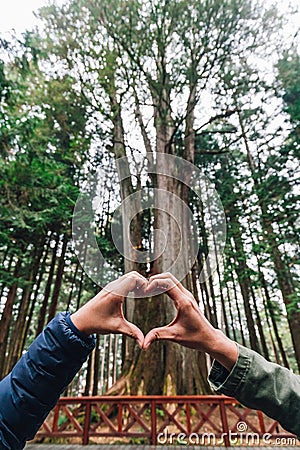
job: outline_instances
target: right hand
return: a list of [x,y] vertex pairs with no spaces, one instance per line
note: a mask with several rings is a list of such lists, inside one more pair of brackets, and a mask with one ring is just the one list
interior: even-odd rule
[[190,348],[200,350],[207,351],[208,348],[214,341],[218,332],[208,321],[201,312],[195,299],[191,293],[170,273],[165,273],[153,276],[149,279],[149,283],[146,289],[146,293],[153,295],[164,290],[173,301],[177,310],[177,314],[172,322],[165,326],[152,329],[146,336],[144,340],[143,349],[147,349],[154,340],[169,340]]

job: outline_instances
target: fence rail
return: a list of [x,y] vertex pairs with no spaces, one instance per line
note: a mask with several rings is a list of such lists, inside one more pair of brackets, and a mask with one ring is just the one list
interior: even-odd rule
[[217,445],[257,445],[263,442],[264,446],[274,444],[274,440],[278,445],[296,445],[297,439],[283,430],[277,422],[265,416],[262,412],[243,407],[233,398],[224,396],[211,395],[207,396],[112,396],[82,397],[72,398],[62,397],[43,424],[37,436],[41,437],[78,438],[83,445],[87,445],[91,438],[109,438],[141,438],[154,445],[162,444]]

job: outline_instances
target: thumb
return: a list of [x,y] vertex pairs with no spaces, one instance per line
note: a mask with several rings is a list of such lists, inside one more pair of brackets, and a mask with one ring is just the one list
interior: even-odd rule
[[163,326],[165,327],[160,327],[150,330],[144,339],[143,347],[141,347],[145,350],[156,340],[172,340],[173,338],[173,334],[171,331],[171,327],[169,326]]
[[144,339],[144,335],[140,329],[137,326],[130,322],[126,320],[123,323],[121,331],[121,333],[125,334],[135,339],[140,347],[141,348],[143,348]]

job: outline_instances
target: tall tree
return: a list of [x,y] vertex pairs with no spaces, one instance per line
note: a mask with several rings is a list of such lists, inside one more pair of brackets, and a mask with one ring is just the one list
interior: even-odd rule
[[[151,273],[161,272],[170,267],[178,255],[181,242],[178,228],[174,227],[170,219],[171,215],[179,215],[167,191],[187,202],[187,188],[176,179],[166,176],[170,171],[165,158],[159,159],[161,154],[179,155],[189,162],[194,161],[196,119],[201,121],[201,94],[218,77],[218,73],[231,54],[242,49],[245,53],[259,44],[267,25],[264,14],[257,15],[258,9],[250,2],[191,2],[182,1],[144,2],[134,1],[125,3],[118,0],[98,4],[92,0],[70,2],[60,8],[50,7],[42,9],[41,14],[47,24],[47,51],[54,54],[64,67],[74,73],[94,115],[99,120],[109,119],[111,123],[107,135],[111,143],[111,149],[116,158],[130,155],[130,137],[128,120],[124,123],[125,111],[139,126],[140,140],[145,150],[156,155],[162,174],[148,179],[153,188],[158,188],[153,211],[155,228],[167,231],[167,245],[162,257],[156,257],[151,267]],[[204,389],[205,361],[203,357],[198,361],[198,356],[171,344],[154,345],[150,350],[151,368],[146,356],[137,351],[136,347],[128,343],[125,350],[124,381],[129,379],[130,392],[160,393],[165,392],[188,392],[194,386],[199,391]],[[133,304],[128,301],[127,313],[146,333],[156,320],[160,323],[171,320],[176,311],[165,297],[151,300],[145,304],[137,301]],[[140,188],[134,181],[137,174],[133,166],[126,165],[127,177],[121,181],[120,191],[122,201]],[[138,214],[132,230],[133,247],[142,248],[140,220]],[[138,267],[134,254],[127,253],[126,270]],[[156,233],[153,252],[157,255],[163,244],[161,233]],[[175,144],[175,136],[179,129],[183,131],[183,145],[179,150]],[[183,248],[189,253],[188,222],[182,228],[187,233],[183,238]],[[147,125],[145,104],[149,104],[152,126]],[[187,370],[183,360],[188,360],[195,371]],[[233,113],[227,110],[218,112],[225,117]],[[163,203],[168,214],[157,207]],[[157,374],[155,384],[152,375],[153,371]],[[212,116],[203,126],[214,121]],[[185,282],[190,283],[190,273]],[[185,216],[181,213],[182,223]]]

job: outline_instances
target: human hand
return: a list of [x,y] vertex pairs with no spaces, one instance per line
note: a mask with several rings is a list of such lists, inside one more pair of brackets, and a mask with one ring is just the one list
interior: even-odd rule
[[201,350],[205,347],[205,340],[212,337],[215,330],[202,313],[193,295],[170,273],[163,273],[151,277],[146,288],[146,294],[154,295],[158,292],[165,291],[168,296],[172,299],[177,310],[177,314],[172,322],[165,326],[152,329],[146,336],[144,341],[143,348],[147,349],[154,340],[170,340],[190,348]]
[[173,321],[165,326],[152,329],[144,338],[143,349],[147,349],[154,340],[169,340],[190,348],[207,352],[222,364],[230,371],[237,359],[238,354],[236,344],[224,335],[221,331],[214,328],[205,317],[201,311],[193,295],[186,289],[182,285],[171,273],[165,273],[151,277],[145,291],[148,294],[153,295],[157,292],[164,290],[173,301],[177,310],[177,314]]
[[124,275],[118,279],[110,283],[104,288],[92,299],[71,316],[71,320],[78,329],[87,335],[95,333],[103,334],[107,334],[111,333],[118,334],[122,333],[127,335],[136,339],[140,347],[142,347],[144,339],[143,333],[137,326],[126,320],[124,316],[122,306],[125,298],[131,292],[144,292],[149,282],[143,276],[136,272],[131,272]]

